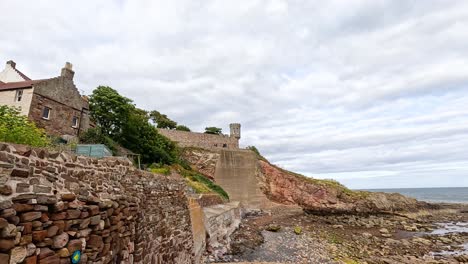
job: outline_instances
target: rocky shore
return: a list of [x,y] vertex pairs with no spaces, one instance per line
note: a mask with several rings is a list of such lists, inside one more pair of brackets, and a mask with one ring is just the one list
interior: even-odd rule
[[232,236],[231,250],[229,254],[221,257],[217,262],[246,262],[255,263],[259,262],[288,263],[407,263],[468,263],[468,205],[459,205],[437,204],[438,210],[423,210],[416,213],[398,214],[380,214],[374,215],[338,214],[320,215],[308,214],[302,208],[281,206],[271,210],[247,214],[240,227]]

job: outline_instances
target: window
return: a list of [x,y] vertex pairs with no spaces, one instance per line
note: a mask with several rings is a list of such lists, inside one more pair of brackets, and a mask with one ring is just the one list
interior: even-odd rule
[[50,113],[51,109],[48,107],[44,107],[42,114],[42,118],[45,119],[47,119],[47,121],[50,117]]
[[77,128],[78,127],[79,119],[78,117],[74,116],[73,115],[72,122],[72,126],[73,128]]
[[23,90],[18,90],[16,91],[15,100],[16,102],[20,102],[22,99],[23,94]]

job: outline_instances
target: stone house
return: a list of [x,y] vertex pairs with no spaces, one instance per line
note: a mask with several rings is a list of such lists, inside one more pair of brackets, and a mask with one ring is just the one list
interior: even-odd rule
[[16,64],[12,61],[8,61],[4,70],[0,72],[0,105],[6,105],[20,109],[21,114],[25,115],[39,127],[44,129],[49,134],[62,137],[66,141],[75,139],[84,131],[88,129],[90,125],[89,116],[89,104],[86,98],[81,95],[73,82],[74,72],[71,64],[67,62],[62,70],[60,76],[46,79],[32,80],[16,68]]

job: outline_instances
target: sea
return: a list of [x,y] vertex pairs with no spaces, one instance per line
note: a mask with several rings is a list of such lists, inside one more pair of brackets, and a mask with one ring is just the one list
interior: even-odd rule
[[468,203],[468,187],[440,187],[438,188],[416,188],[382,189],[365,189],[365,191],[377,192],[394,193],[399,193],[403,195],[415,198],[422,201],[433,202],[458,203]]

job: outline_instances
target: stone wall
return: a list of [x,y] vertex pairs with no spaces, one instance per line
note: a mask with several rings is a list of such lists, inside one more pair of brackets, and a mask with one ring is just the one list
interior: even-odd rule
[[[34,93],[30,108],[29,117],[31,120],[35,122],[38,127],[43,128],[50,134],[61,136],[67,135],[77,137],[79,132],[83,132],[89,128],[89,119],[87,110],[77,109],[38,94]],[[47,107],[51,109],[49,119],[42,118],[44,107]],[[73,117],[77,117],[81,121],[81,126],[73,127],[72,120],[73,122]]]
[[36,149],[32,150],[22,146],[14,146],[0,143],[0,263],[70,263],[70,254],[81,249],[83,263],[194,263],[193,242],[189,209],[183,180],[178,175],[168,176],[158,175],[135,169],[129,160],[116,158],[94,159]]
[[182,147],[193,147],[209,149],[223,148],[232,149],[239,149],[239,139],[225,135],[217,135],[202,133],[191,132],[174,130],[162,129],[157,129],[160,133],[175,142]]

